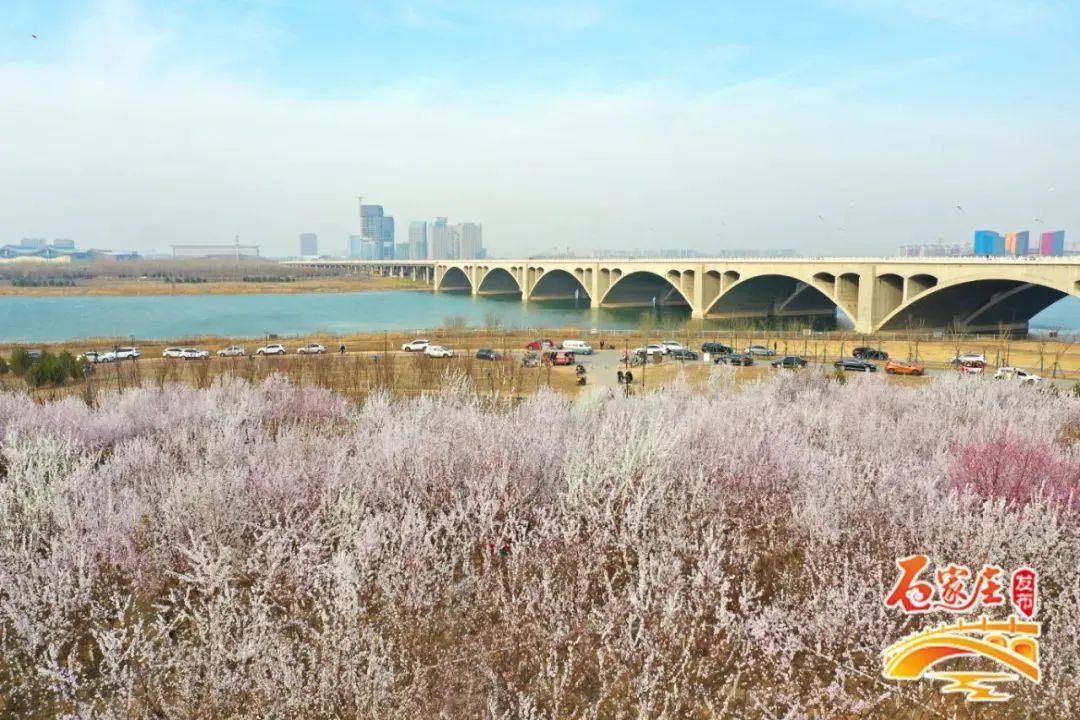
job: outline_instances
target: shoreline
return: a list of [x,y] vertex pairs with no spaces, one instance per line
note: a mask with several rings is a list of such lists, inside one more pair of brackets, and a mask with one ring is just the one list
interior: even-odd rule
[[90,297],[130,297],[258,295],[263,294],[288,295],[292,294],[373,292],[384,291],[430,291],[430,286],[402,278],[356,278],[333,277],[296,280],[291,282],[248,282],[234,281],[195,283],[171,283],[153,280],[143,281],[116,280],[108,282],[94,282],[73,286],[61,286],[21,287],[8,284],[0,285],[0,298],[63,297],[67,298]]

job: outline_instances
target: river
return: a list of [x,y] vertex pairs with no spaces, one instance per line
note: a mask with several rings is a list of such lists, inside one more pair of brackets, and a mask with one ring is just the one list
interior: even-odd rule
[[[471,326],[487,325],[494,321],[505,327],[573,327],[615,329],[639,327],[648,318],[659,326],[677,324],[688,317],[687,311],[667,310],[654,313],[640,309],[589,309],[587,300],[555,304],[435,293],[423,291],[387,292],[153,296],[0,297],[0,342],[46,342],[85,338],[171,339],[212,335],[227,338],[255,338],[271,333],[287,336],[324,331],[331,334],[432,328],[459,321]],[[1080,299],[1065,298],[1035,318],[1031,327],[1080,331]]]

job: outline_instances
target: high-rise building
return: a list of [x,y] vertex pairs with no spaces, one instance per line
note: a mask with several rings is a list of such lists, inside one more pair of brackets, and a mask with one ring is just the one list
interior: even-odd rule
[[454,235],[453,230],[448,224],[446,217],[437,217],[430,227],[429,250],[429,259],[454,259]]
[[1039,253],[1044,256],[1064,256],[1065,230],[1043,232],[1040,237]]
[[393,258],[396,260],[406,260],[410,259],[410,254],[409,243],[399,243],[395,244]]
[[1005,248],[1006,254],[1014,256],[1023,256],[1027,254],[1029,241],[1029,233],[1025,231],[1010,232],[1005,235]]
[[349,245],[348,256],[353,259],[362,259],[363,235],[349,235]]
[[45,238],[37,238],[23,237],[20,242],[20,246],[24,248],[40,249],[45,248],[47,244]]
[[75,248],[75,241],[69,238],[55,238],[52,243],[53,248],[72,250]]
[[375,260],[394,259],[394,220],[392,216],[385,216],[383,205],[360,205],[361,219],[361,237],[375,245]]
[[318,246],[317,235],[314,233],[303,233],[299,235],[300,249],[300,256],[305,257],[318,257]]
[[428,250],[427,223],[424,221],[412,221],[409,226],[408,242],[409,252],[409,259],[416,260],[428,259]]
[[381,229],[379,237],[380,259],[391,259],[395,258],[395,229],[394,218],[391,216],[382,217]]
[[483,257],[482,227],[479,223],[466,222],[461,224],[457,228],[459,247],[458,258],[464,260],[477,259]]
[[973,254],[978,256],[981,255],[1002,256],[1007,254],[1006,245],[1006,238],[999,233],[989,230],[976,230],[975,235],[973,249]]

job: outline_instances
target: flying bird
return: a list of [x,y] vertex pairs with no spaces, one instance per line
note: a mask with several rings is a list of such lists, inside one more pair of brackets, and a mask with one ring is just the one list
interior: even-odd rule
[[825,218],[821,215],[820,214],[817,216],[820,221],[825,222]]
[[1036,217],[1032,219],[1034,220],[1032,221],[1042,224],[1043,222],[1041,218]]
[[32,38],[36,40],[39,37],[35,34],[32,34]]
[[962,213],[966,214],[966,212],[962,207],[961,205],[957,204],[955,207]]

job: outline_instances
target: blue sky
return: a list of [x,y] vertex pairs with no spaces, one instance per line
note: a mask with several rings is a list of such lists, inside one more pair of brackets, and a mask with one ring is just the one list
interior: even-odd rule
[[0,87],[11,100],[0,110],[0,241],[31,235],[69,235],[88,244],[144,248],[242,235],[281,253],[292,249],[297,232],[317,230],[327,251],[338,250],[356,223],[352,197],[360,193],[387,206],[400,223],[441,215],[484,222],[487,245],[502,255],[562,247],[796,247],[806,253],[890,253],[900,242],[966,241],[973,227],[1077,226],[1080,174],[1076,168],[1080,89],[1080,4],[1054,0],[778,0],[774,2],[623,2],[588,0],[543,3],[436,0],[353,2],[151,0],[7,1],[0,22]]

